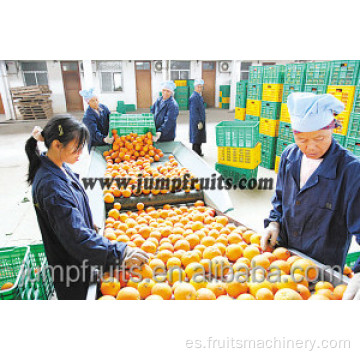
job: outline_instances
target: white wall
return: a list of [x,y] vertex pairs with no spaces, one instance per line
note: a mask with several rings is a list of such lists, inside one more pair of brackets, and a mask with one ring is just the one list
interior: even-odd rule
[[63,81],[62,76],[60,61],[47,61],[48,77],[48,83],[49,87],[52,92],[51,97],[53,109],[54,113],[66,113],[66,101]]
[[220,72],[219,69],[219,61],[217,61],[216,64],[216,80],[215,87],[216,91],[215,96],[215,106],[218,107],[219,107],[220,86],[221,85],[231,85],[232,77],[232,72]]
[[159,92],[161,91],[161,85],[166,77],[166,70],[164,66],[162,72],[155,72],[155,64],[154,66],[155,61],[151,61],[151,78],[152,98],[152,104],[156,101],[159,96]]

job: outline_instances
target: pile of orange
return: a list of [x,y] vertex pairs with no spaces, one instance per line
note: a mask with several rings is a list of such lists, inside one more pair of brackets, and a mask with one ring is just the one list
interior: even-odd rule
[[[304,279],[304,275],[311,281],[316,279],[317,269],[311,261],[290,254],[286,248],[278,248],[271,252],[263,252],[260,246],[260,235],[242,226],[235,226],[224,216],[216,216],[215,210],[204,205],[203,201],[198,201],[192,206],[184,206],[174,207],[166,205],[159,209],[138,204],[138,212],[121,212],[118,204],[108,213],[104,234],[109,240],[123,242],[132,247],[141,249],[150,254],[150,261],[139,270],[124,279],[120,278],[120,274],[107,274],[102,278],[101,290],[103,295],[100,299],[105,299],[188,300],[228,300],[232,299],[245,300],[337,300],[341,299],[346,287],[345,285],[334,286],[327,282],[316,282],[315,292],[311,293],[308,280]],[[250,278],[245,278],[243,274],[250,270]],[[270,279],[277,274],[276,282]]]

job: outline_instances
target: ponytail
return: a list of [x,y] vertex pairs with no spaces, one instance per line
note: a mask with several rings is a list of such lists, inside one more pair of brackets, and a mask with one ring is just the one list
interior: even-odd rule
[[35,138],[31,137],[27,140],[25,147],[25,151],[29,160],[29,169],[27,181],[30,186],[32,184],[36,173],[39,168],[41,163],[40,156],[40,152],[37,146],[37,141]]

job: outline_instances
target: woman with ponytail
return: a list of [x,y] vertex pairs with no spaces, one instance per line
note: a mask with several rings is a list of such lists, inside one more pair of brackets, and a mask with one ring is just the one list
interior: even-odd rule
[[[30,138],[26,142],[25,150],[29,160],[28,183],[32,185],[32,196],[39,225],[42,235],[45,249],[49,264],[52,269],[54,284],[58,299],[85,299],[90,277],[90,271],[89,266],[98,266],[104,269],[124,263],[127,268],[147,262],[148,256],[145,252],[129,248],[123,243],[112,243],[95,231],[87,195],[79,181],[77,174],[73,173],[67,164],[73,164],[78,161],[85,145],[89,140],[89,133],[85,125],[78,121],[70,115],[59,115],[52,118],[43,129],[35,127]],[[41,154],[37,145],[38,141],[44,141],[47,152]]]

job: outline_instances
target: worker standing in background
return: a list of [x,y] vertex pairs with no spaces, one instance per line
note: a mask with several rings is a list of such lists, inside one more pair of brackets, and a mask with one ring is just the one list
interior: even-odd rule
[[162,96],[158,98],[149,111],[154,115],[156,130],[156,136],[153,137],[155,142],[160,141],[158,142],[174,141],[176,134],[176,124],[177,118],[179,114],[179,107],[177,103],[174,98],[174,93],[176,86],[173,81],[167,81],[162,84]]
[[189,97],[189,105],[190,127],[190,142],[193,144],[192,149],[200,156],[205,156],[202,152],[201,147],[202,143],[206,143],[206,137],[205,114],[205,108],[203,99],[202,94],[204,83],[203,79],[198,79],[194,81],[194,90],[193,94]]
[[[272,248],[276,244],[297,250],[326,265],[344,267],[345,261],[353,235],[360,244],[360,161],[349,151],[345,149],[332,137],[333,129],[338,126],[333,114],[340,114],[344,109],[344,104],[330,94],[320,95],[315,95],[311,93],[292,93],[288,98],[288,107],[296,144],[289,145],[284,151],[281,157],[275,193],[272,200],[273,208],[265,222],[265,229],[261,242],[262,248],[267,249],[269,240]],[[354,268],[355,276],[351,279],[343,299],[355,299],[360,300],[360,258]]]
[[84,115],[83,120],[89,131],[90,135],[90,140],[88,145],[89,153],[92,146],[101,146],[107,144],[112,144],[114,140],[113,138],[108,136],[109,130],[109,118],[110,112],[107,106],[103,104],[99,103],[98,99],[94,92],[94,88],[87,90],[83,90],[79,92],[85,101],[89,105]]
[[[148,262],[148,254],[139,249],[134,249],[121,242],[111,242],[106,238],[98,234],[92,218],[88,197],[78,177],[67,164],[73,164],[77,162],[89,137],[89,132],[85,126],[70,115],[57,115],[48,122],[43,130],[36,126],[26,143],[25,150],[29,160],[28,182],[32,187],[32,195],[38,222],[41,232],[46,254],[49,264],[54,269],[52,273],[55,289],[59,300],[68,300],[85,299],[90,279],[90,271],[89,266],[101,266],[103,271],[110,267],[124,264],[126,268]],[[46,153],[39,154],[38,141],[44,142],[47,149]],[[77,270],[80,276],[74,279]],[[88,267],[82,269],[83,264]]]

